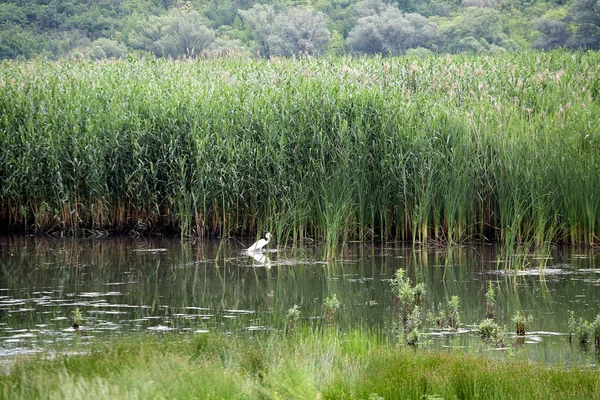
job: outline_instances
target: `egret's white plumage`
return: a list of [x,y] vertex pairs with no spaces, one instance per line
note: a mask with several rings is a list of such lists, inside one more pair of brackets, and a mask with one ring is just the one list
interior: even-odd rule
[[270,234],[271,233],[267,232],[264,239],[262,238],[255,243],[246,250],[249,252],[256,252],[261,251],[262,248],[266,245],[267,245],[270,239]]

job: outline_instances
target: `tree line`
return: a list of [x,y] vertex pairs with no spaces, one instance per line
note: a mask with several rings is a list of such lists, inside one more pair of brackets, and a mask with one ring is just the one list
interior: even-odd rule
[[123,57],[128,54],[153,54],[160,57],[194,57],[202,53],[245,52],[264,57],[280,56],[364,54],[398,55],[407,53],[426,54],[430,52],[462,52],[491,53],[535,48],[548,50],[557,47],[596,49],[600,48],[600,0],[502,0],[400,0],[396,2],[380,0],[271,0],[199,0],[189,1],[167,0],[4,0],[0,5],[0,59],[28,59],[40,56],[51,58],[80,56],[98,59]]

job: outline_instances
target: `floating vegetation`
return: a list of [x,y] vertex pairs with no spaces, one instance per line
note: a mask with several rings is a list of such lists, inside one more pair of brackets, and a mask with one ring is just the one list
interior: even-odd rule
[[0,225],[3,229],[90,236],[119,232],[136,236],[175,231],[186,237],[227,237],[271,230],[279,243],[302,242],[312,237],[327,243],[329,259],[336,257],[336,245],[354,239],[366,241],[407,240],[423,243],[452,243],[475,239],[503,243],[509,248],[525,243],[527,249],[551,243],[597,244],[600,237],[600,100],[600,53],[555,51],[544,53],[412,57],[273,60],[230,58],[188,61],[133,59],[101,62],[83,61],[3,61],[0,66]]

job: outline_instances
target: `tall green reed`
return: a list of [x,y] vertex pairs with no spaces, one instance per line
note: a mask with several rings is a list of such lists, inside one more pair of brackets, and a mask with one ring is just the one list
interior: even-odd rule
[[599,88],[598,53],[558,51],[487,56],[454,56],[272,60],[232,58],[169,61],[150,58],[116,61],[3,62],[0,66],[0,203],[0,219],[5,230],[26,229],[41,232],[74,232],[87,228],[126,232],[144,226],[140,233],[171,231],[198,237],[246,235],[265,230],[274,231],[277,243],[300,242],[309,237],[327,242],[329,248],[349,240],[410,240],[423,243],[450,243],[478,239],[500,242],[508,249],[527,242],[540,247],[550,243],[597,244],[600,233],[600,169]]

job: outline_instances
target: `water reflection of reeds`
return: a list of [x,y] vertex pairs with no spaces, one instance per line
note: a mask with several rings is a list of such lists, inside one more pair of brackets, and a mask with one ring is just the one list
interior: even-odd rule
[[[543,269],[532,268],[532,274],[522,275],[498,268],[498,249],[490,246],[467,246],[433,249],[399,245],[375,246],[349,246],[337,261],[323,261],[323,251],[318,247],[299,249],[272,248],[267,254],[272,267],[256,265],[256,261],[243,253],[240,245],[233,242],[217,243],[186,243],[164,239],[145,241],[126,239],[83,241],[30,238],[1,238],[0,243],[0,325],[0,347],[10,348],[17,343],[41,343],[59,338],[73,339],[63,330],[68,329],[70,313],[77,307],[84,313],[84,331],[88,335],[128,334],[156,329],[173,329],[185,332],[201,330],[241,331],[284,328],[288,310],[297,304],[301,312],[301,322],[319,327],[324,324],[324,300],[334,295],[342,303],[333,320],[338,328],[365,327],[392,335],[397,318],[389,281],[397,269],[403,268],[414,283],[424,283],[426,290],[425,309],[435,310],[446,305],[452,296],[459,296],[461,320],[468,332],[448,335],[434,340],[440,346],[479,347],[473,328],[485,317],[485,291],[490,280],[497,289],[495,320],[512,332],[512,316],[518,311],[532,315],[531,331],[566,334],[569,309],[578,317],[593,319],[600,308],[600,257],[594,249],[555,248]],[[544,345],[535,345],[545,352],[545,346],[556,346],[565,337],[544,337]],[[34,335],[19,338],[16,334]]]

